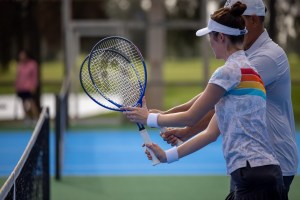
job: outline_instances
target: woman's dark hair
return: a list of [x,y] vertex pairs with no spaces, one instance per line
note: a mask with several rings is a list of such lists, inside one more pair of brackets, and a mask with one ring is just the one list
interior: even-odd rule
[[[245,22],[243,18],[242,19],[242,15],[247,8],[247,6],[238,1],[234,4],[233,4],[231,8],[226,8],[228,7],[221,8],[216,11],[211,15],[211,19],[221,24],[232,28],[236,28],[242,30],[245,28]],[[232,43],[242,43],[244,39],[244,35],[235,36],[229,35],[228,36],[229,38]]]

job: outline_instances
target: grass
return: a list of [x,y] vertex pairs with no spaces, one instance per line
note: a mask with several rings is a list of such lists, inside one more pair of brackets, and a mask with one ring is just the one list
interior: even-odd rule
[[[163,70],[163,78],[166,83],[180,83],[176,86],[168,85],[164,86],[164,103],[163,108],[166,109],[185,102],[203,90],[200,83],[204,79],[202,62],[200,58],[193,58],[189,59],[170,59],[165,62]],[[59,61],[50,61],[42,63],[41,68],[42,93],[58,93],[60,89],[63,77],[63,62],[58,60]],[[14,93],[13,85],[16,72],[16,62],[11,62],[8,72],[0,72],[0,81],[10,83],[5,87],[0,87],[0,94]],[[298,92],[300,89],[300,85],[292,84],[292,97],[295,117],[297,124],[300,124],[300,93]],[[289,60],[291,68],[291,76],[292,80],[300,82],[299,73],[300,75],[300,57],[295,54],[289,54]],[[78,64],[76,69],[72,70],[73,76],[72,88],[74,92],[82,91],[76,77],[79,70],[80,62],[84,59],[81,56],[78,60]],[[211,59],[209,73],[210,75],[219,66],[220,66],[225,62],[221,60]],[[197,85],[177,86],[181,83],[185,83],[186,82],[193,82]],[[148,72],[152,69],[148,65]],[[152,73],[148,73],[150,77]]]
[[[203,75],[203,64],[201,59],[197,58],[193,58],[189,59],[170,59],[165,61],[163,70],[164,78],[165,82],[174,81],[178,82],[195,81],[199,81],[203,80],[202,73]],[[58,82],[62,82],[63,74],[64,73],[63,62],[62,60],[52,61],[42,62],[41,67],[41,80],[44,82],[52,82],[56,81]],[[299,75],[300,73],[300,59],[299,55],[295,54],[289,54],[289,60],[291,68],[291,76],[292,80],[300,81]],[[0,81],[13,82],[15,78],[16,72],[16,61],[11,61],[9,65],[8,71],[1,71],[0,76]],[[212,58],[210,62],[209,74],[211,75],[212,73],[217,67],[223,65],[224,61]],[[80,66],[80,62],[84,59],[81,56],[79,60],[78,58],[77,66]],[[148,71],[152,70],[148,65]]]
[[[201,199],[210,200],[224,199],[228,193],[229,189],[229,176],[127,176],[104,176],[100,177],[63,177],[63,181],[59,182],[52,180],[51,185],[51,200],[65,199],[80,200],[78,199],[92,200],[96,199],[111,200],[150,200],[154,199],[165,200],[180,200],[184,199],[195,200]],[[300,177],[296,176],[291,186],[289,197],[290,200],[296,200],[300,199],[300,193],[298,189],[300,186]]]
[[[40,68],[41,70],[41,79],[42,85],[41,83],[42,92],[58,93],[60,89],[63,77],[63,63],[60,61],[49,61],[41,64]],[[15,92],[14,87],[14,82],[16,74],[16,62],[12,61],[9,66],[8,71],[1,71],[0,76],[0,81],[8,83],[9,84],[4,87],[0,87],[0,94],[11,94]]]
[[299,55],[295,54],[289,54],[288,58],[289,60],[291,72],[291,79],[294,80],[300,81],[299,75],[300,73],[300,59]]
[[[81,176],[63,177],[61,181],[57,181],[52,178],[50,187],[51,193],[50,195],[52,200],[68,199],[77,200],[93,200],[97,199],[110,200],[150,200],[154,199],[165,200],[180,200],[184,199],[195,200],[201,199],[210,200],[225,199],[229,189],[229,176],[213,176],[207,175],[209,176],[91,176],[87,177]],[[300,186],[300,176],[296,176],[291,186],[289,197],[290,200],[296,200],[300,199],[300,192],[298,189]],[[4,183],[5,179],[0,177],[0,186]]]
[[[224,199],[228,193],[229,187],[229,176],[214,176],[208,175],[206,176],[90,176],[86,177],[82,176],[71,176],[73,177],[64,176],[61,181],[57,181],[52,178],[50,187],[52,200],[68,199],[77,200],[93,200],[97,199],[110,200],[150,200],[154,199],[165,200],[179,200],[183,199],[196,200],[200,199],[211,200]],[[296,200],[300,199],[300,192],[298,189],[300,186],[300,176],[296,176],[291,186],[289,197],[290,200]],[[0,186],[4,183],[5,179],[0,177]]]
[[293,108],[296,125],[296,128],[300,129],[300,91],[299,93],[300,89],[300,85],[294,85],[292,88],[292,96]]
[[174,176],[176,177],[168,176],[144,176],[146,177],[139,176],[119,177],[117,176],[109,177],[103,176],[105,177],[64,177],[61,183],[53,181],[51,185],[52,189],[51,194],[51,199],[55,200],[58,199],[70,199],[75,200],[79,199],[92,200],[96,199],[111,200],[146,200],[157,199],[164,200],[173,199],[171,200],[187,199],[191,200],[195,199],[224,199],[227,193],[229,187],[228,185],[229,181],[228,177],[208,176]]
[[[183,60],[175,59],[166,60],[165,65],[163,72],[164,74],[164,78],[166,82],[170,82],[174,81],[178,82],[195,81],[200,81],[205,80],[203,76],[204,72],[203,62],[201,59],[196,58],[192,59],[181,59]],[[210,63],[209,74],[210,76],[218,66],[222,66],[225,62],[221,60],[212,59]]]

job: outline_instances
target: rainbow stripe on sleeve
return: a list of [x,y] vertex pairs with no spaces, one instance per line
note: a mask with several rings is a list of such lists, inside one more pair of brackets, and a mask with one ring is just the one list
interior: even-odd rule
[[244,95],[252,95],[259,96],[265,99],[266,99],[266,90],[265,90],[263,82],[260,77],[259,74],[252,69],[250,68],[241,68],[241,73],[242,75],[240,84],[235,88],[234,89],[229,91],[228,94],[233,95],[239,95],[237,96]]

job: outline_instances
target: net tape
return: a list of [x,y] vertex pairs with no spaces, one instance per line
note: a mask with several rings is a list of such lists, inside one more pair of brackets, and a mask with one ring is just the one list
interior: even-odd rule
[[43,108],[42,112],[28,144],[20,159],[12,172],[2,187],[0,191],[0,199],[6,199],[4,200],[13,199],[40,199],[49,200],[50,185],[49,176],[49,113],[47,108]]

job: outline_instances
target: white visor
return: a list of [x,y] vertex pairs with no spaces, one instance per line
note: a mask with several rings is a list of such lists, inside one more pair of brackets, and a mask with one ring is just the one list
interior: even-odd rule
[[196,36],[202,36],[207,34],[213,31],[223,33],[229,35],[237,36],[246,34],[248,32],[246,28],[242,30],[241,30],[237,28],[232,28],[221,24],[211,19],[209,19],[208,24],[208,26],[199,30],[196,32]]

